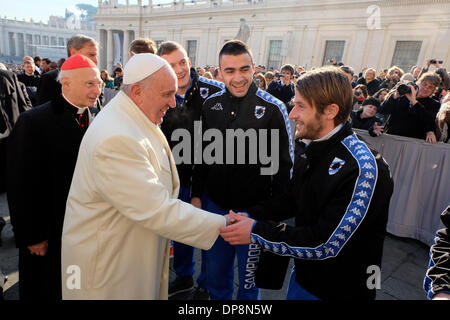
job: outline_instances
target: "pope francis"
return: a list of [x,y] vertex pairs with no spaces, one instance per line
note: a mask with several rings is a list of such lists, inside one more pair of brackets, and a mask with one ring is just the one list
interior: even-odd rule
[[167,62],[155,55],[146,53],[133,56],[125,67],[122,89],[99,114],[88,129],[82,141],[68,198],[62,237],[62,299],[168,299],[169,247],[170,239],[203,249],[210,249],[218,236],[220,227],[225,226],[227,220],[222,216],[201,210],[177,199],[179,186],[179,181],[175,163],[166,139],[158,126],[169,107],[174,107],[177,82],[175,73]]

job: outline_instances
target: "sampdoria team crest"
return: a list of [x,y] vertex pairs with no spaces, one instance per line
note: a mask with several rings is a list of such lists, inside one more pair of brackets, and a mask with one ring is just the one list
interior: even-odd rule
[[259,119],[263,117],[265,113],[266,108],[263,106],[255,106],[255,110],[254,113],[256,118]]
[[345,163],[345,161],[337,157],[336,156],[330,165],[329,170],[329,175],[333,175],[337,173],[342,167]]
[[209,92],[209,88],[203,87],[201,87],[200,90],[200,94],[202,98],[206,99],[208,96]]

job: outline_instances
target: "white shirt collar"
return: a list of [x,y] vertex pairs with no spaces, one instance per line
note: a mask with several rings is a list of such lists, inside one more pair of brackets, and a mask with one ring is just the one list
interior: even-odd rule
[[335,134],[343,127],[344,123],[341,123],[332,130],[327,134],[323,137],[315,140],[305,139],[300,140],[305,143],[307,145],[314,141],[316,142],[328,140],[330,138]]

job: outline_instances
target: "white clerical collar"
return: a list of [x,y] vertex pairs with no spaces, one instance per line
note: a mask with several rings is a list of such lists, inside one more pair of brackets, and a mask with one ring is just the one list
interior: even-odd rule
[[332,130],[327,134],[323,137],[315,140],[305,139],[300,140],[307,145],[308,145],[312,142],[316,142],[328,140],[330,138],[335,134],[343,127],[344,123],[341,123]]
[[74,104],[68,99],[63,95],[65,94],[62,94],[63,98],[71,105],[74,107],[76,107],[78,110],[77,114],[83,114],[86,109],[88,109],[88,107],[79,107]]

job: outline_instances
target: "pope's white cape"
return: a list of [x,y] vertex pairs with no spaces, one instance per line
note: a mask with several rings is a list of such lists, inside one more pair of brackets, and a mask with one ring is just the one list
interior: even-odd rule
[[[214,243],[219,234],[219,228],[225,225],[225,217],[198,209],[177,199],[179,187],[179,179],[174,160],[165,137],[159,128],[148,119],[126,94],[120,91],[98,115],[87,131],[81,144],[67,203],[62,240],[62,289],[63,299],[168,299],[169,245],[170,239],[203,249],[209,249]],[[79,279],[76,274],[67,274],[68,270],[80,270]],[[77,279],[81,282],[80,289],[75,286]]]

